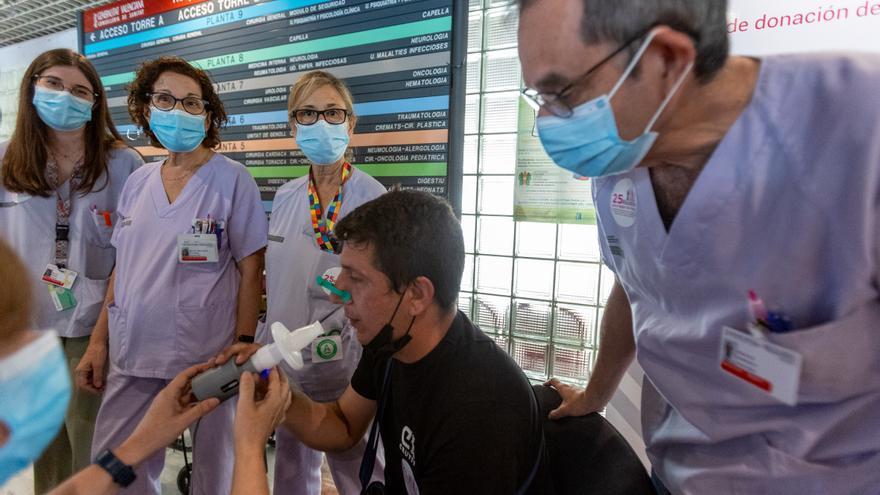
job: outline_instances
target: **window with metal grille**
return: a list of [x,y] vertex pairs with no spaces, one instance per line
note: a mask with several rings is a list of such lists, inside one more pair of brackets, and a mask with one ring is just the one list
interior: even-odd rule
[[516,162],[518,103],[522,81],[516,47],[517,15],[512,2],[495,0],[470,0],[468,41],[462,222],[467,253],[459,307],[516,360],[530,378],[538,382],[552,376],[581,385],[586,382],[594,361],[597,347],[597,326],[614,277],[601,263],[595,226],[517,222],[513,220],[514,175]]

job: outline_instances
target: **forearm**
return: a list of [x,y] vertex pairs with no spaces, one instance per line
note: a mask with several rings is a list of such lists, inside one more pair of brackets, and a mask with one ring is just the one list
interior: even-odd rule
[[269,495],[269,490],[264,461],[265,445],[259,445],[241,444],[237,442],[235,446],[235,460],[231,495]]
[[601,399],[604,404],[611,399],[635,355],[635,343],[633,334],[631,308],[625,292],[616,281],[607,303],[601,324],[599,349],[595,367],[591,375],[587,388],[587,394]]
[[[105,469],[93,464],[80,471],[50,492],[49,495],[110,495],[118,492],[120,488]],[[124,463],[134,467],[144,460],[146,454],[136,440],[130,438],[117,448],[111,451]]]
[[239,291],[237,304],[236,327],[235,335],[237,339],[241,335],[251,336],[255,335],[257,320],[259,316],[260,294],[259,282],[255,283],[247,283],[243,280]]
[[96,465],[92,465],[79,472],[51,491],[48,495],[101,495],[115,493],[121,488],[114,483],[110,475],[103,469]]
[[236,332],[236,339],[241,335],[254,336],[261,302],[261,275],[263,264],[263,255],[261,251],[242,260],[239,264],[239,269],[241,277],[237,301]]
[[282,425],[294,434],[299,440],[312,449],[323,451],[345,451],[352,447],[363,435],[364,431],[356,431],[349,425],[336,402],[330,403],[320,403],[313,401],[302,392],[294,390],[292,394],[292,400]]
[[102,308],[90,338],[90,343],[97,343],[106,345],[108,341],[109,331],[109,323],[108,308],[115,300],[114,294],[115,278],[115,268],[110,276],[107,290]]

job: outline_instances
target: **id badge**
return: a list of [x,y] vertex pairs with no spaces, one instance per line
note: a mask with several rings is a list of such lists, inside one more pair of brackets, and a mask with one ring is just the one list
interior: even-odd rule
[[51,299],[55,307],[56,311],[64,311],[72,308],[76,306],[77,302],[74,296],[73,291],[65,288],[50,284],[47,284],[47,288]]
[[723,327],[719,360],[721,369],[727,374],[770,395],[781,402],[791,406],[796,406],[802,365],[802,357],[799,353],[770,342],[762,336],[751,335],[728,327]]
[[71,270],[60,268],[53,264],[48,264],[41,278],[42,281],[50,285],[64,288],[65,289],[71,289],[77,277],[77,272]]
[[218,253],[217,238],[216,234],[178,234],[178,259],[179,263],[202,263],[217,262],[219,258]]
[[341,342],[341,337],[338,335],[332,335],[328,336],[320,336],[312,342],[312,363],[322,363],[336,361],[343,359],[343,354]]
[[335,286],[337,278],[341,272],[341,267],[332,267],[325,271],[323,275],[316,278],[316,282],[323,291],[323,292],[329,296],[334,294],[346,303],[350,301],[351,297],[349,292],[339,289]]

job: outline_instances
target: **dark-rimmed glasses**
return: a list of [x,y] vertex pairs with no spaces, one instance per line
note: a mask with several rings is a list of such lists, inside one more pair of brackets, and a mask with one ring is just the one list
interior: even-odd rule
[[200,115],[205,112],[206,107],[209,106],[209,102],[201,98],[194,96],[189,96],[182,98],[177,98],[169,93],[148,93],[146,94],[150,99],[152,105],[158,109],[164,111],[171,111],[179,101],[182,105],[183,109],[188,113],[194,115]]
[[563,88],[556,92],[540,92],[531,88],[526,88],[522,90],[522,97],[537,111],[542,108],[559,117],[566,118],[570,117],[573,113],[572,105],[566,101],[574,87],[590,77],[604,65],[630,46],[635,41],[645,36],[646,32],[642,31],[638,35],[631,38],[619,47],[579,76],[574,79]]
[[323,115],[325,121],[329,124],[338,125],[342,124],[346,121],[349,114],[345,109],[336,108],[326,109],[327,110],[299,109],[291,112],[290,117],[296,121],[299,125],[312,125],[316,123],[319,117]]

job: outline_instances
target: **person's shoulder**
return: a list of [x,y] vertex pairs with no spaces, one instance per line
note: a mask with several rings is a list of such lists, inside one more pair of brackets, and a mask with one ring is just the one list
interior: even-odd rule
[[239,162],[216,151],[206,165],[212,167],[215,175],[215,184],[222,184],[237,189],[241,187],[257,187],[255,178],[246,166]]
[[135,149],[127,145],[121,141],[116,141],[109,147],[109,156],[110,160],[119,160],[145,162],[142,155]]
[[208,164],[214,167],[219,173],[232,176],[250,175],[245,165],[219,152],[215,152],[208,162]]
[[472,378],[469,383],[473,386],[484,389],[483,393],[487,397],[499,395],[503,396],[507,394],[511,388],[520,388],[524,385],[528,386],[528,381],[520,368],[509,354],[487,335],[465,315],[459,311],[453,324],[455,334],[453,340],[453,344],[455,348],[452,359],[456,361],[455,367],[462,369],[462,380],[469,374]]
[[9,140],[4,140],[0,141],[0,161],[4,157],[9,145]]
[[136,191],[141,189],[151,174],[156,173],[163,162],[161,161],[160,161],[143,164],[130,172],[125,180],[125,190],[132,191],[132,190]]
[[378,400],[383,384],[384,372],[388,363],[388,358],[383,358],[377,359],[372,353],[364,351],[361,355],[356,368],[350,380],[350,384],[353,390],[363,397],[373,401]]
[[870,97],[880,85],[880,56],[866,53],[827,53],[815,54],[780,55],[762,59],[762,72],[756,91],[756,107],[763,116],[767,132],[778,151],[777,169],[788,170],[791,177],[814,202],[822,206],[838,200],[840,195],[866,185],[866,180],[880,164],[874,151],[880,140],[880,99]]
[[813,61],[810,73],[818,90],[819,103],[828,110],[836,109],[840,118],[869,118],[876,123],[880,107],[880,98],[872,97],[880,86],[880,54],[855,53],[843,54],[815,55],[809,58]]
[[880,54],[861,52],[818,52],[814,53],[786,54],[767,56],[760,59],[769,69],[771,75],[782,74],[790,74],[805,82],[820,82],[824,80],[845,86],[849,84],[859,84],[860,81],[867,80],[875,82],[880,78]]
[[126,177],[144,164],[143,157],[134,149],[120,142],[113,146],[109,152],[108,166],[112,172],[123,173]]
[[481,330],[477,324],[472,321],[469,317],[459,310],[456,315],[453,326],[459,329],[459,333],[462,337],[463,342],[467,345],[483,345],[492,344],[497,346],[494,341]]
[[277,189],[273,201],[273,212],[277,207],[286,205],[290,201],[294,200],[301,195],[307,186],[308,176],[306,175],[294,179],[287,182]]
[[156,173],[161,166],[163,162],[162,160],[142,164],[134,170],[129,177],[130,180],[139,180],[145,179],[153,173]]
[[387,192],[387,188],[383,184],[373,177],[365,172],[362,171],[355,166],[353,166],[353,172],[351,178],[353,185],[371,197],[377,197]]
[[763,103],[769,106],[775,101],[779,103],[776,112],[784,113],[797,112],[802,115],[805,111],[824,118],[819,120],[826,124],[829,116],[846,115],[851,119],[860,115],[875,115],[880,106],[880,99],[866,97],[880,85],[880,54],[854,53],[815,53],[778,55],[761,58],[761,73],[755,95],[763,98]]
[[280,187],[278,189],[276,193],[276,197],[283,195],[287,196],[288,195],[294,194],[301,190],[305,189],[307,187],[308,179],[308,175],[304,175],[297,178],[291,180],[285,183]]
[[444,414],[461,418],[483,417],[487,422],[502,416],[510,421],[518,422],[523,425],[533,422],[534,398],[528,378],[507,352],[469,320],[465,315],[459,312],[453,325],[452,345],[445,354],[445,359],[440,365],[443,369],[442,376],[435,379],[431,387],[442,399],[440,404]]

